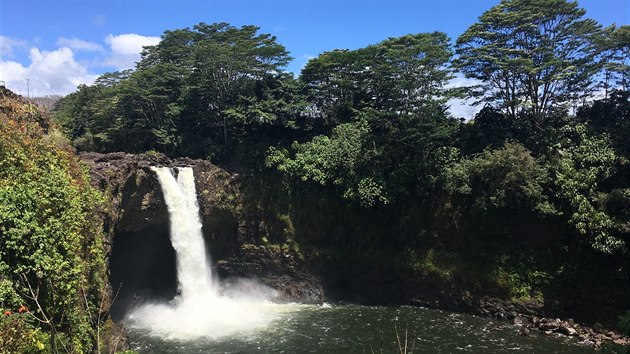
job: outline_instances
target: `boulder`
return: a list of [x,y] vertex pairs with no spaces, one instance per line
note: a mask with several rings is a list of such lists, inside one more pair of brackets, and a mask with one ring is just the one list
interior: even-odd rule
[[543,319],[540,321],[539,328],[543,331],[550,331],[554,332],[560,328],[561,322],[559,319]]
[[578,331],[574,328],[569,326],[561,326],[560,328],[560,332],[565,335],[570,336],[576,336],[578,335]]

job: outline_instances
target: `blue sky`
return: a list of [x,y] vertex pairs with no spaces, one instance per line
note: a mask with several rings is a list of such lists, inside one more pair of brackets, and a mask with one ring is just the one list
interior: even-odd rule
[[[360,48],[387,38],[404,34],[439,30],[445,32],[454,40],[484,12],[500,0],[398,0],[384,1],[325,0],[315,1],[277,0],[206,1],[198,0],[171,1],[115,0],[0,0],[0,79],[15,91],[26,95],[26,78],[28,78],[30,95],[65,94],[73,91],[78,83],[91,83],[100,73],[130,68],[137,59],[142,45],[155,44],[164,30],[190,27],[199,22],[226,22],[237,26],[252,24],[261,27],[261,31],[276,35],[279,42],[290,51],[294,59],[287,69],[297,74],[307,60],[324,51],[340,48]],[[630,23],[630,0],[581,0],[579,5],[587,10],[587,16],[605,25]]]

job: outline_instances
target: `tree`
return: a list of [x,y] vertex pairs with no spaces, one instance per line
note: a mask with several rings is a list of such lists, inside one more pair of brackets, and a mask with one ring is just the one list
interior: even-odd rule
[[[460,236],[459,245],[465,247],[476,247],[487,242],[491,243],[483,246],[487,249],[501,245],[503,250],[515,247],[519,248],[530,242],[529,247],[540,242],[545,243],[550,241],[549,232],[545,230],[550,219],[545,217],[553,216],[557,213],[545,192],[545,185],[548,180],[548,171],[523,145],[516,143],[506,143],[502,146],[494,149],[487,149],[480,153],[457,161],[447,168],[444,175],[442,188],[445,192],[445,201],[437,205],[435,209],[442,219],[439,226]],[[528,252],[528,245],[522,251]]]
[[457,40],[456,50],[457,58],[456,65],[467,77],[483,81],[476,92],[485,101],[497,104],[508,116],[515,118],[522,111],[529,111],[533,127],[539,130],[544,129],[548,114],[555,109],[561,109],[574,93],[587,92],[591,87],[591,79],[597,68],[593,59],[596,53],[592,43],[601,28],[594,20],[582,19],[585,13],[576,3],[563,0],[502,0],[500,4],[495,6],[481,16],[479,21],[466,30]]
[[605,98],[608,98],[611,91],[615,89],[626,91],[630,91],[630,54],[630,26],[626,25],[618,27],[613,25],[605,29],[602,34],[598,39],[597,44],[600,55],[603,65],[603,80],[600,85],[604,90],[605,94]]
[[[259,119],[269,120],[268,116],[275,113],[261,110],[260,101],[265,99],[268,87],[281,79],[282,67],[286,65],[290,58],[285,48],[276,42],[276,38],[271,35],[258,33],[259,28],[255,26],[234,27],[226,23],[211,24],[199,23],[191,29],[187,28],[173,31],[166,31],[158,45],[146,49],[138,68],[138,74],[152,70],[169,73],[175,80],[169,85],[178,89],[178,94],[163,102],[159,107],[160,112],[171,112],[178,116],[165,121],[170,124],[175,120],[176,132],[180,144],[187,154],[198,156],[210,156],[225,153],[229,144],[233,143],[228,134],[230,127],[237,130],[243,127],[245,122],[237,120],[243,116],[233,113],[247,111],[241,105],[258,107]],[[165,139],[173,140],[172,127],[167,126],[152,130]]]
[[239,29],[224,23],[209,25],[201,23],[193,27],[192,36],[193,43],[190,60],[193,66],[187,81],[188,89],[186,100],[187,109],[185,113],[189,124],[187,132],[196,135],[214,136],[214,139],[221,139],[225,148],[229,143],[228,130],[230,126],[239,126],[242,122],[234,121],[228,111],[236,109],[240,98],[248,97],[255,101],[261,98],[260,84],[280,79],[281,69],[289,62],[290,58],[285,48],[276,42],[276,38],[268,34],[258,34],[259,28],[254,26],[244,26]]
[[[119,72],[105,73],[98,77],[94,85],[90,86],[84,85],[79,85],[76,92],[70,94],[57,101],[53,110],[54,118],[62,127],[67,136],[71,138],[75,147],[80,150],[95,151],[109,151],[113,149],[130,151],[129,144],[137,142],[127,136],[117,139],[129,126],[124,126],[120,116],[133,112],[131,107],[122,107],[120,97],[122,85],[128,82],[133,73],[132,69]],[[120,146],[113,146],[120,141],[126,143]]]
[[93,86],[84,86],[60,102],[56,114],[57,118],[71,135],[76,146],[83,149],[138,152],[157,149],[170,155],[223,158],[238,147],[238,143],[249,139],[253,133],[249,128],[253,125],[266,125],[281,126],[289,121],[288,115],[295,113],[299,116],[299,99],[293,100],[292,95],[297,91],[294,79],[281,71],[290,58],[285,48],[276,42],[275,36],[259,33],[259,28],[254,26],[234,27],[225,23],[211,24],[200,23],[191,28],[166,31],[157,45],[144,48],[141,60],[134,71],[103,74]]
[[134,72],[118,86],[113,100],[109,106],[110,125],[106,130],[110,140],[110,146],[127,151],[138,152],[154,149],[167,153],[171,153],[179,147],[177,128],[182,108],[181,95],[184,88],[182,76],[175,64],[167,63],[161,63],[156,65],[144,67]]
[[548,164],[552,181],[553,195],[560,211],[564,213],[570,226],[580,234],[585,236],[593,248],[604,253],[611,253],[621,250],[625,247],[625,242],[616,231],[614,220],[604,206],[607,195],[604,189],[605,183],[614,173],[618,158],[605,136],[597,135],[590,135],[585,125],[578,124],[574,126],[565,126],[561,131],[557,141],[548,157]]
[[463,151],[467,154],[472,154],[480,152],[487,148],[497,148],[503,146],[506,141],[511,140],[516,140],[515,131],[516,133],[515,121],[494,107],[486,106],[481,111],[476,114],[474,118],[463,125],[461,132],[461,142],[463,146]]
[[606,99],[596,100],[589,105],[581,108],[578,112],[577,118],[580,122],[587,123],[589,128],[597,134],[605,134],[609,136],[613,147],[616,149],[617,153],[627,158],[630,157],[630,91],[621,91],[613,90]]
[[71,139],[75,139],[86,134],[89,129],[90,120],[93,114],[89,108],[93,105],[100,95],[100,90],[98,86],[89,86],[82,84],[77,87],[77,91],[66,96],[57,101],[54,108],[55,113],[55,119],[62,127],[65,132]]
[[363,206],[370,206],[379,201],[385,203],[389,202],[389,198],[383,189],[384,181],[384,176],[375,176],[379,173],[370,169],[370,162],[379,152],[374,149],[366,149],[365,145],[369,137],[369,127],[365,119],[354,123],[346,123],[336,126],[331,137],[320,135],[314,137],[311,141],[301,144],[295,142],[292,147],[295,152],[294,158],[290,157],[288,151],[271,148],[267,158],[267,165],[275,167],[280,171],[303,181],[311,180],[322,185],[331,184],[340,186],[344,197],[348,199],[359,201]]
[[[388,113],[388,117],[419,115],[435,109],[445,109],[442,106],[450,95],[445,85],[452,76],[448,64],[452,54],[447,36],[440,32],[411,34],[388,39],[378,44],[355,50],[336,50],[325,53],[307,63],[301,74],[300,81],[304,84],[307,97],[312,104],[312,111],[316,117],[320,118],[329,129],[337,124],[351,121],[357,110],[368,108],[384,113]],[[396,122],[382,121],[383,127],[390,126]]]
[[285,149],[271,149],[266,163],[291,176],[339,188],[343,197],[367,207],[377,204],[389,204],[405,195],[424,198],[443,167],[455,154],[452,141],[459,122],[446,113],[445,102],[450,93],[444,86],[451,76],[447,63],[451,54],[446,34],[438,32],[417,34],[388,39],[378,44],[352,51],[340,50],[325,53],[307,64],[300,78],[310,104],[311,120],[321,121],[319,133],[309,141],[292,145],[292,153]]
[[505,208],[512,210],[523,208],[540,211],[542,213],[549,213],[552,208],[548,203],[542,186],[547,178],[545,170],[524,146],[516,143],[506,143],[502,147],[491,150],[486,150],[470,159],[463,159],[449,167],[446,175],[445,188],[449,193],[464,195],[469,197],[468,201],[461,203],[471,215],[485,213],[494,209]]

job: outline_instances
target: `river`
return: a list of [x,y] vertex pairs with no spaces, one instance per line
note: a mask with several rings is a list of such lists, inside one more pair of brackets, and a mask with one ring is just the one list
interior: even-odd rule
[[407,332],[407,353],[595,353],[595,349],[577,344],[575,340],[563,340],[534,333],[521,335],[519,328],[505,321],[418,307],[404,306],[387,307],[383,306],[338,305],[328,306],[301,305],[271,305],[277,313],[276,318],[260,325],[251,331],[218,338],[199,338],[192,340],[168,340],[153,335],[147,330],[130,325],[129,334],[132,349],[140,353],[162,354],[189,353],[379,353],[400,353],[397,338],[397,332],[404,351],[405,332]]

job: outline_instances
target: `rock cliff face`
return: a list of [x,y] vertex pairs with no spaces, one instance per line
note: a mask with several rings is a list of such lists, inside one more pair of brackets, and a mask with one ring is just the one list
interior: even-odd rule
[[219,275],[224,278],[241,277],[256,278],[279,291],[281,298],[289,301],[322,302],[321,284],[317,278],[303,270],[304,264],[299,257],[287,249],[275,248],[271,250],[261,246],[252,245],[251,241],[260,240],[261,229],[264,225],[245,203],[242,184],[239,177],[205,161],[181,158],[172,160],[161,154],[151,153],[137,155],[122,153],[101,154],[97,153],[84,153],[79,156],[89,166],[93,184],[102,191],[106,199],[107,208],[104,212],[105,228],[108,235],[110,274],[110,280],[116,299],[112,314],[115,319],[120,319],[128,306],[142,299],[156,298],[169,299],[176,295],[177,287],[175,264],[175,255],[169,240],[169,216],[157,177],[150,166],[193,167],[205,239],[208,251],[215,263]]
[[170,164],[170,161],[161,155],[146,154],[142,155],[134,155],[122,153],[101,154],[97,153],[82,153],[79,158],[89,165],[92,183],[102,191],[105,195],[108,208],[105,228],[110,238],[110,244],[115,233],[131,232],[140,230],[147,227],[159,224],[168,223],[168,215],[160,189],[159,183],[150,170],[151,166]]

